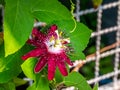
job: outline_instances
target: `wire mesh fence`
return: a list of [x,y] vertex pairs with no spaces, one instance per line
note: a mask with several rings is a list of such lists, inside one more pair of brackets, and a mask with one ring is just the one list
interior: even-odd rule
[[[96,38],[95,42],[96,42],[95,46],[96,50],[97,51],[93,54],[87,56],[85,61],[77,60],[74,64],[77,72],[81,67],[84,67],[84,64],[89,63],[91,63],[93,60],[95,63],[94,68],[95,68],[93,72],[94,72],[94,78],[92,78],[89,80],[88,81],[89,84],[93,84],[101,81],[107,79],[112,78],[111,83],[112,84],[107,84],[107,86],[102,86],[98,89],[103,90],[118,90],[120,89],[119,84],[119,76],[120,72],[119,65],[120,50],[119,46],[120,38],[120,0],[110,0],[109,3],[106,3],[98,7],[97,9],[91,8],[83,10],[80,9],[80,0],[76,0],[76,9],[75,16],[77,20],[77,21],[81,21],[81,16],[89,14],[96,12],[97,14],[97,16],[96,21],[97,19],[96,31],[93,31],[92,36],[91,34],[91,39],[95,39]],[[112,54],[114,59],[113,59],[112,63],[114,63],[113,66],[113,71],[106,73],[102,75],[100,75],[100,62],[102,59],[103,58],[111,56]],[[107,10],[112,9],[110,8],[115,8],[117,14],[112,17],[118,18],[115,20],[115,24],[111,26],[111,25],[108,24],[107,27],[103,28],[103,24],[105,24],[103,20],[103,16]],[[108,33],[113,33],[117,34],[112,38],[116,38],[114,39],[116,40],[109,45],[102,48],[101,49],[102,40],[101,40],[104,34],[105,35],[110,34]],[[109,64],[106,64],[107,67],[110,67]],[[111,18],[107,17],[110,19],[113,19]],[[112,20],[109,22],[113,22]],[[110,12],[109,15],[111,15]],[[112,11],[111,13],[113,14]],[[112,39],[111,40],[112,42]]]

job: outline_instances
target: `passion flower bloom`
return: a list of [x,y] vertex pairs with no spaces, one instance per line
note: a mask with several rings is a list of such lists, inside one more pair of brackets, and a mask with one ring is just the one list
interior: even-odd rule
[[67,46],[66,45],[71,42],[70,41],[69,39],[64,39],[61,37],[61,33],[58,33],[57,27],[56,25],[52,25],[47,31],[48,32],[44,33],[40,31],[38,31],[35,27],[32,32],[32,37],[26,42],[33,45],[37,48],[29,52],[23,56],[22,57],[23,60],[25,60],[31,57],[37,57],[39,58],[37,64],[35,65],[34,72],[36,73],[40,72],[43,68],[44,67],[47,65],[48,65],[48,79],[51,80],[54,78],[54,74],[55,74],[56,67],[58,67],[58,68],[62,74],[62,75],[67,76],[68,74],[66,67],[66,61],[69,65],[73,65],[69,58],[68,57],[66,53]]

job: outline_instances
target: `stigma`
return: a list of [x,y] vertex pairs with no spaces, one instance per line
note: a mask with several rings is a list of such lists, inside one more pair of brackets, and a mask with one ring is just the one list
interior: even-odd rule
[[53,36],[53,35],[48,38],[47,39],[45,42],[48,52],[55,54],[58,54],[64,51],[66,50],[64,49],[68,48],[64,45],[67,43],[70,43],[70,39],[69,38],[65,39],[62,38],[62,32],[59,33],[57,29],[56,32],[55,30],[56,36]]

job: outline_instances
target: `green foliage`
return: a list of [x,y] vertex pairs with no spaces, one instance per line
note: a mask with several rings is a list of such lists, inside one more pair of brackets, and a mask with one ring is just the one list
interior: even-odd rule
[[84,25],[81,23],[77,23],[77,25],[75,31],[72,33],[70,33],[70,37],[71,43],[75,51],[71,58],[71,60],[76,60],[77,58],[77,60],[81,58],[82,59],[84,59],[84,54],[82,52],[85,48],[86,47],[90,37],[91,33],[90,29],[89,29]]
[[98,84],[96,84],[93,89],[94,90],[98,90]]
[[[2,42],[0,45],[0,82],[2,86],[5,83],[6,87],[7,86],[5,89],[0,87],[0,90],[14,90],[14,87],[13,82],[8,82],[13,79],[13,80],[18,86],[26,82],[17,79],[14,79],[14,77],[17,77],[22,70],[26,76],[34,81],[33,85],[27,88],[27,90],[38,90],[42,89],[43,90],[50,90],[50,84],[54,84],[55,85],[59,83],[63,81],[66,85],[73,85],[81,90],[92,90],[90,86],[89,86],[84,78],[79,74],[74,72],[75,73],[68,74],[70,75],[63,80],[63,76],[61,76],[59,71],[58,70],[56,71],[55,80],[51,81],[48,81],[46,68],[44,69],[39,73],[35,74],[34,71],[34,67],[37,61],[37,59],[33,58],[31,58],[24,62],[21,60],[21,56],[26,52],[31,50],[31,47],[28,45],[24,45],[27,40],[32,30],[34,22],[34,20],[36,20],[44,22],[49,25],[54,24],[56,24],[61,31],[65,32],[65,33],[68,38],[70,38],[72,49],[74,48],[74,50],[72,53],[68,53],[70,56],[71,60],[77,60],[81,58],[82,59],[85,57],[83,53],[83,51],[87,45],[88,42],[90,37],[91,31],[84,25],[75,21],[72,15],[69,10],[59,2],[56,0],[51,0],[48,4],[48,0],[36,0],[38,1],[30,0],[5,0],[4,27],[4,45]],[[16,83],[16,80],[20,81]],[[87,87],[82,87],[85,86]]]
[[20,78],[16,77],[17,78],[13,78],[13,83],[14,81],[15,86],[19,86],[23,85],[27,83],[28,82]]
[[63,77],[57,67],[56,71],[55,78],[57,84],[61,82],[62,82],[64,77]]
[[15,88],[15,84],[11,81],[10,81],[7,83],[0,84],[0,90],[17,90]]
[[74,86],[80,90],[92,90],[92,89],[87,83],[84,77],[78,73],[77,72],[74,72],[70,73],[66,78],[65,76],[64,81],[65,85],[70,86]]
[[23,54],[24,53],[29,50],[31,50],[29,49],[31,48],[26,45],[17,52],[6,57],[4,57],[4,47],[2,47],[5,45],[0,46],[0,54],[1,52],[0,61],[0,83],[5,83],[12,79],[18,75],[20,75],[18,74],[22,71],[20,65],[21,65],[23,61],[22,62],[21,57]]
[[[21,48],[25,43],[25,42],[28,38],[28,36],[29,36],[33,26],[34,18],[36,18],[47,23],[47,22],[51,23],[50,22],[61,20],[67,20],[71,19],[72,16],[66,8],[61,4],[57,1],[56,0],[52,0],[52,1],[48,3],[48,0],[38,0],[35,2],[32,0],[6,0],[5,10],[4,27],[4,32],[5,46],[5,50],[6,56],[15,52]],[[47,3],[49,4],[46,4]]]
[[31,86],[26,89],[28,90],[41,90],[39,89],[46,90],[50,90],[49,85],[49,83],[46,77],[44,77],[40,76],[38,80],[36,81],[38,82],[33,82],[35,83]]
[[31,0],[6,0],[5,9],[4,24],[4,34],[5,50],[5,56],[7,56],[14,53],[20,49],[25,43],[25,42],[28,38],[33,27],[33,23],[34,19],[30,13],[31,5],[30,5]]
[[[32,86],[28,87],[28,89],[26,90],[39,90],[40,89],[45,90],[49,90],[49,83],[45,75],[40,73],[36,74],[34,72],[34,67],[36,63],[37,60],[34,58],[30,58],[30,59],[26,61],[21,65],[22,69],[26,76],[32,79],[33,81],[34,79],[34,84]],[[29,69],[28,70],[28,68],[29,68]]]
[[43,0],[45,1],[41,0],[37,0],[33,5],[32,9],[32,13],[34,16],[36,18],[40,21],[48,23],[47,22],[51,23],[49,22],[64,20],[70,20],[72,17],[71,13],[67,10],[65,6],[64,6],[59,2],[56,0],[51,0],[48,4],[48,0]]
[[74,53],[71,53],[69,54],[71,59],[72,60],[85,59],[85,57],[82,51],[86,48],[88,42],[91,34],[91,30],[83,24],[81,23],[76,22],[76,27],[74,31],[74,32],[71,33],[71,32],[73,29],[75,24],[74,21],[70,20],[63,20],[65,21],[53,22],[55,23],[59,26],[60,30],[61,30],[67,34],[67,36],[69,36],[71,43],[71,44],[74,49]]
[[[37,73],[36,75],[34,72],[34,67],[37,61],[37,59],[33,58],[29,58],[31,59],[26,60],[21,66],[24,73],[27,77],[33,80],[37,79],[36,78]],[[29,69],[28,70],[28,68],[29,68]]]
[[5,1],[4,0],[0,0],[0,4],[5,4]]

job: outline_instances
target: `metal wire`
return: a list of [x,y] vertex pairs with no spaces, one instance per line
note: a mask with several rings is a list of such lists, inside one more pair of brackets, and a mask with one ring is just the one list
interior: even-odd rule
[[79,21],[80,21],[80,18],[78,14],[79,14],[80,10],[80,0],[76,0],[76,12],[77,16],[76,14],[76,20]]
[[[99,53],[101,41],[101,37],[102,36],[98,35],[96,41],[96,55],[95,68],[95,77],[96,79],[99,75],[99,67],[100,55],[100,51]],[[99,33],[101,29],[101,22],[102,14],[102,10],[99,10],[98,12],[97,25],[97,33]]]
[[102,30],[98,32],[100,33],[96,32],[93,32],[91,35],[92,38],[96,36],[101,35],[107,34],[111,32],[117,31],[119,27],[120,26],[115,26],[105,29]]
[[79,13],[75,13],[75,16],[80,16],[91,13],[97,12],[99,10],[103,10],[115,7],[119,5],[120,3],[120,1],[115,1],[117,2],[114,2],[107,4],[104,5],[99,7],[99,8],[96,9],[92,8],[81,11]]
[[[90,57],[83,61],[79,60],[78,60],[74,62],[74,66],[76,66],[80,63],[82,62],[87,63],[91,63],[89,62],[95,61],[96,65],[95,63],[95,78],[94,78],[90,80],[88,80],[88,83],[92,84],[98,82],[107,78],[113,77],[114,83],[113,89],[110,89],[112,90],[114,89],[115,90],[119,88],[120,90],[120,87],[118,87],[119,85],[117,84],[118,80],[118,75],[120,74],[120,70],[118,68],[119,64],[119,60],[120,54],[119,56],[120,50],[119,45],[117,45],[115,49],[110,50],[100,54],[99,49],[100,51],[101,37],[102,35],[107,34],[112,32],[116,32],[116,42],[119,41],[120,41],[120,0],[116,1],[115,1],[108,4],[102,5],[96,9],[92,8],[80,11],[81,10],[76,10],[75,16],[77,17],[75,18],[81,17],[79,16],[85,15],[91,13],[97,12],[98,10],[97,25],[97,31],[92,33],[91,38],[96,37],[96,57],[94,56],[95,57]],[[105,29],[101,30],[101,26],[102,18],[101,20],[102,15],[102,11],[105,10],[112,8],[115,8],[113,7],[118,7],[118,14],[117,19],[118,17],[117,24],[118,25],[111,27],[109,27]],[[101,76],[99,76],[99,65],[100,65],[99,61],[103,59],[102,58],[109,56],[111,55],[115,55],[114,66],[114,71],[111,72],[103,75]],[[75,9],[79,9],[79,6],[77,5],[78,8]],[[75,1],[79,1],[81,0],[77,0]]]
[[[120,5],[118,5],[118,22],[117,20],[118,29],[116,35],[116,41],[119,41],[120,39]],[[115,55],[115,59],[114,68],[114,72],[117,73],[118,71],[119,63],[119,59],[120,55],[119,52],[116,52]],[[118,74],[115,74],[114,77],[113,81],[114,79],[114,88],[115,90],[118,89],[117,81],[118,79]],[[116,49],[116,50],[119,49],[119,44],[117,44]],[[120,1],[120,0],[119,0],[119,1]]]
[[88,81],[89,84],[94,84],[92,83],[97,82],[111,77],[115,75],[116,75],[120,74],[120,70],[118,70],[116,74],[114,71],[107,74],[104,74],[104,75],[97,78],[96,78],[89,80]]

